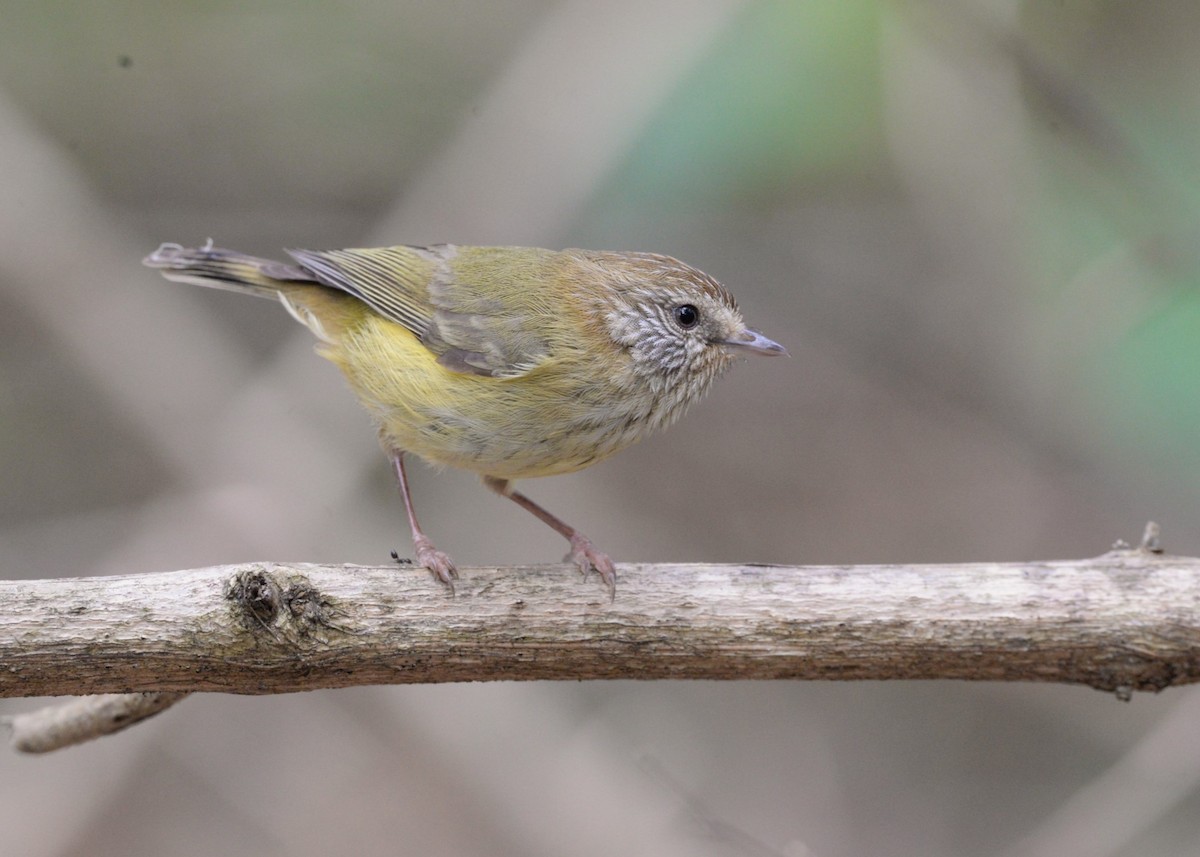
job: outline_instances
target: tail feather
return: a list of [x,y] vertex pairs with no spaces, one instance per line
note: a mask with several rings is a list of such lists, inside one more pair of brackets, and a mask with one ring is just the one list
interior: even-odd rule
[[237,252],[215,247],[210,242],[201,248],[185,248],[177,244],[165,243],[143,260],[143,264],[159,270],[169,280],[241,292],[274,299],[280,297],[280,293],[287,283],[316,283],[315,278],[305,270],[295,265],[273,260],[262,259]]

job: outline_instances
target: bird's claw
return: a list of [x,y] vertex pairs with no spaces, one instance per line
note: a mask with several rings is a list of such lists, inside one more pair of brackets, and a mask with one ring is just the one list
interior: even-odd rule
[[615,567],[610,557],[605,553],[598,551],[587,537],[577,533],[570,537],[571,549],[567,556],[566,560],[574,563],[581,571],[585,579],[594,569],[610,591],[610,598],[615,598],[616,578]]
[[438,550],[427,537],[414,538],[414,551],[417,562],[422,566],[430,571],[453,592],[455,588],[453,581],[459,578],[457,569],[450,557],[442,551]]

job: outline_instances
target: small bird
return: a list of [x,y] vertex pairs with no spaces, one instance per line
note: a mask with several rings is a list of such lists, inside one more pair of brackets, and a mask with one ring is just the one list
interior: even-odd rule
[[740,354],[785,355],[785,348],[745,325],[733,296],[715,279],[673,258],[652,253],[441,245],[319,251],[287,250],[294,263],[262,259],[211,245],[199,249],[165,243],[143,261],[169,279],[280,300],[289,313],[318,338],[317,352],[337,365],[373,418],[400,485],[417,560],[452,590],[458,571],[449,556],[436,548],[417,522],[405,467],[405,454],[478,473],[489,489],[516,502],[570,541],[569,557],[586,576],[594,569],[615,593],[615,565],[585,535],[511,487],[514,479],[571,473],[593,464],[677,420]]

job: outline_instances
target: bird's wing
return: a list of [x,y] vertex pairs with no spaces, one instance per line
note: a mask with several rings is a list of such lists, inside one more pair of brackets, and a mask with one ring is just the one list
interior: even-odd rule
[[324,284],[352,294],[384,317],[403,325],[422,341],[446,368],[457,372],[503,378],[521,377],[545,361],[550,351],[543,329],[547,315],[537,298],[537,283],[546,276],[545,263],[552,252],[522,248],[487,248],[435,245],[427,247],[398,246],[385,248],[324,251],[288,250],[290,255]]
[[430,325],[434,311],[428,290],[428,283],[433,274],[433,263],[422,256],[417,248],[399,247],[321,251],[289,249],[288,254],[323,284],[343,291],[362,301],[380,315],[402,325],[418,337],[422,337]]

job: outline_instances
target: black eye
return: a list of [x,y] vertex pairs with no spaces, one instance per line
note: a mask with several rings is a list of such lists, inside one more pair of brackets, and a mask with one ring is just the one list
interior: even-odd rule
[[673,312],[675,321],[678,323],[680,327],[686,330],[694,328],[699,321],[699,312],[695,306],[690,304],[684,304],[674,308]]

